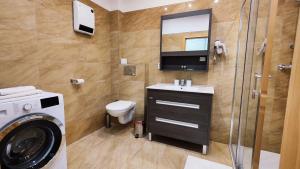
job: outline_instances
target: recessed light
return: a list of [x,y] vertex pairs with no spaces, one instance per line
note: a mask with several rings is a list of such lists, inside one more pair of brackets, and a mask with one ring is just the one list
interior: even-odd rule
[[214,0],[214,3],[219,3],[219,0]]
[[166,11],[169,9],[166,7],[163,9]]
[[190,7],[191,9],[192,5],[191,2],[190,4],[189,2],[188,7]]

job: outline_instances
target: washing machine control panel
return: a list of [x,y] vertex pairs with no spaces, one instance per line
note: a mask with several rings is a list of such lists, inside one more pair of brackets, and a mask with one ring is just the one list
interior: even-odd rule
[[27,111],[31,111],[32,107],[32,104],[28,103],[23,106],[23,110]]
[[32,100],[30,101],[22,101],[15,103],[13,103],[13,111],[15,114],[22,113],[30,113],[38,111],[41,109],[41,105],[39,101],[40,100]]

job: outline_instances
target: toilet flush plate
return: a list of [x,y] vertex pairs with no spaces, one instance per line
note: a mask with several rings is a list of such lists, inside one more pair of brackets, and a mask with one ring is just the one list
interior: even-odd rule
[[136,76],[136,66],[134,65],[127,65],[125,66],[124,67],[124,75],[131,76]]

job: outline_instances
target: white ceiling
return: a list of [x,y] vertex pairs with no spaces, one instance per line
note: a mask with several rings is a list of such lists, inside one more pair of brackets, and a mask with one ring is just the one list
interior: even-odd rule
[[128,12],[133,11],[150,8],[164,6],[173,4],[187,2],[192,1],[194,0],[90,0],[102,7],[110,11],[119,10],[123,12]]

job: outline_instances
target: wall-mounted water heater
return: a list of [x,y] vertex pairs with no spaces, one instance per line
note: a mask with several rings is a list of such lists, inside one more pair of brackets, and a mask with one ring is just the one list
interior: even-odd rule
[[73,3],[73,21],[74,29],[75,31],[90,35],[94,35],[95,29],[95,14],[93,8],[90,7],[76,0],[74,0]]

